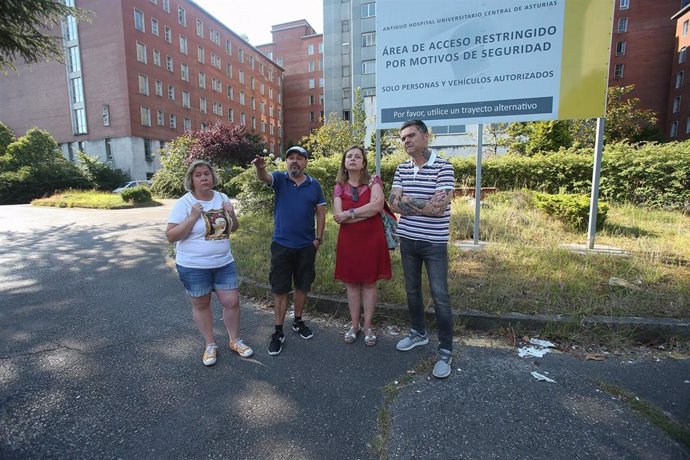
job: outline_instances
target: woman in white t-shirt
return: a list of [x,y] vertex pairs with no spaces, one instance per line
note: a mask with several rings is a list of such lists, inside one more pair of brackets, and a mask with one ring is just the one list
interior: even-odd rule
[[203,160],[196,160],[189,167],[185,176],[184,187],[188,192],[177,201],[170,214],[166,231],[167,241],[176,243],[176,263],[179,276],[192,302],[193,320],[204,337],[206,344],[202,359],[204,365],[211,366],[217,362],[217,348],[213,334],[213,319],[211,305],[211,293],[214,289],[218,299],[223,308],[223,320],[229,335],[229,348],[243,357],[250,357],[254,351],[239,338],[240,311],[239,292],[239,282],[234,259],[231,252],[229,234],[237,229],[239,224],[233,205],[225,194],[212,190],[219,182],[217,174],[209,163]]

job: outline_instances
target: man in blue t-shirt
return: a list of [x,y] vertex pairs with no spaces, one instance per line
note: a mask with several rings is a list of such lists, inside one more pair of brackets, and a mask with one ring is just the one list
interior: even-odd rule
[[[274,214],[274,230],[271,248],[271,265],[269,279],[274,296],[275,330],[271,337],[269,348],[269,355],[278,355],[282,350],[282,344],[285,339],[283,328],[289,295],[294,280],[294,320],[291,328],[303,339],[313,338],[313,333],[302,320],[302,316],[307,295],[315,278],[315,260],[316,252],[321,245],[325,227],[326,203],[320,183],[305,173],[310,153],[301,147],[293,146],[286,151],[287,172],[267,172],[265,159],[257,155],[251,164],[255,166],[257,178],[274,188],[275,199]],[[314,226],[316,215],[316,232]]]

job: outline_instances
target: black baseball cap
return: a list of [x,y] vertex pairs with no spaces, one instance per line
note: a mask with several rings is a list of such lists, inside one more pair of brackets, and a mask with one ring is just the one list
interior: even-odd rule
[[309,159],[310,156],[308,152],[303,148],[299,146],[293,146],[288,149],[285,153],[285,157],[287,158],[290,154],[290,153],[294,152],[298,153],[307,159]]

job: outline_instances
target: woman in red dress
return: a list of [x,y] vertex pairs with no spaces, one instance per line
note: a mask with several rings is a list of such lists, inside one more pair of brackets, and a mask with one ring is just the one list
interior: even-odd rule
[[352,324],[344,336],[344,342],[353,343],[362,329],[360,322],[360,313],[363,306],[364,314],[364,341],[367,346],[375,345],[377,339],[371,324],[377,297],[377,280],[392,278],[391,262],[380,215],[385,202],[380,178],[375,175],[372,179],[367,169],[367,158],[363,147],[353,146],[346,150],[342,158],[336,181],[334,192],[334,221],[340,225],[337,244],[335,278],[346,284],[348,303]]

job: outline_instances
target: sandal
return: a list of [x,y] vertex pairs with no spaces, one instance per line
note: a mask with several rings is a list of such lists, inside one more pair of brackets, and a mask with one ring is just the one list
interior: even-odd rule
[[350,327],[350,328],[345,334],[343,338],[343,340],[347,343],[352,343],[356,340],[357,336],[361,329],[362,328],[359,328],[355,329],[354,327]]
[[374,333],[373,329],[369,328],[370,329],[366,329],[366,331],[364,341],[365,345],[369,346],[373,346],[375,345],[377,341],[377,337]]

